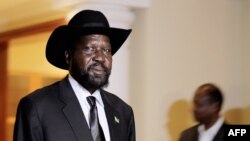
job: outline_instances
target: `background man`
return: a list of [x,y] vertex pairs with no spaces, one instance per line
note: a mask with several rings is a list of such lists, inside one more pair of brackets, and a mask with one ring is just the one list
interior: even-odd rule
[[200,86],[196,91],[193,100],[193,111],[194,117],[197,122],[199,122],[198,124],[182,132],[181,136],[179,140],[180,141],[224,141],[223,128],[225,124],[224,121],[223,117],[220,116],[220,112],[223,102],[223,97],[222,93],[218,87],[213,84],[209,83]]

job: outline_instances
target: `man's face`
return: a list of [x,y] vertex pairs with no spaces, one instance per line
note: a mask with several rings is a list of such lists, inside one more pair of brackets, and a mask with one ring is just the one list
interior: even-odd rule
[[193,111],[194,117],[196,120],[197,121],[204,124],[204,123],[209,122],[216,113],[215,110],[216,106],[215,104],[210,102],[210,100],[209,95],[205,93],[201,90],[198,90],[195,95],[194,97],[193,104],[194,104],[193,107]]
[[66,55],[66,59],[69,65],[69,71],[72,76],[83,86],[90,91],[93,91],[100,88],[105,86],[108,84],[108,80],[111,72],[112,64],[111,44],[110,43],[109,37],[105,35],[96,34],[93,34],[89,35],[82,36],[75,42],[75,49],[71,50],[68,56]]

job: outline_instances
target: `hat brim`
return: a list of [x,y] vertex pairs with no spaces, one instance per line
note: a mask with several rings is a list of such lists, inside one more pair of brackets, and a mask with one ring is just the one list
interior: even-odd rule
[[125,30],[127,29],[113,28],[108,28],[96,27],[92,28],[88,27],[89,28],[79,27],[70,27],[66,25],[62,25],[64,26],[60,26],[53,31],[48,40],[46,48],[46,57],[48,61],[49,62],[53,65],[59,68],[68,70],[68,66],[65,59],[65,49],[69,48],[70,42],[71,41],[76,38],[84,35],[95,34],[103,34],[109,36],[112,50],[112,55],[114,55],[126,40],[132,30],[131,29]]

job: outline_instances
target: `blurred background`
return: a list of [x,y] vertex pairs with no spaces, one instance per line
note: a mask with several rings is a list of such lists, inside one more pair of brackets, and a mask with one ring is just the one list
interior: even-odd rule
[[0,7],[0,124],[0,141],[11,141],[13,134],[13,125],[15,121],[16,109],[20,98],[39,88],[59,80],[67,75],[67,71],[55,68],[46,61],[45,54],[45,47],[49,36],[54,28],[63,24],[67,24],[68,19],[76,12],[83,9],[94,9],[102,11],[107,17],[112,27],[132,28],[133,32],[128,40],[114,57],[113,68],[109,87],[107,89],[122,98],[133,107],[135,116],[137,137],[137,141],[177,141],[181,131],[195,124],[191,114],[192,99],[194,92],[199,85],[209,82],[217,84],[224,91],[225,100],[222,112],[228,122],[238,124],[250,124],[250,22],[250,0],[244,0],[118,0],[20,0],[16,1],[0,0]]

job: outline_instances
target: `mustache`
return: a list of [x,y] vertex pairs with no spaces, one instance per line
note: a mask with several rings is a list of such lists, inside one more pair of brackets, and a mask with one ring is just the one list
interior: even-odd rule
[[109,69],[102,63],[98,62],[96,62],[92,64],[87,68],[87,71],[91,71],[89,70],[97,66],[101,66],[103,70],[107,73],[110,73]]

